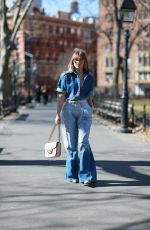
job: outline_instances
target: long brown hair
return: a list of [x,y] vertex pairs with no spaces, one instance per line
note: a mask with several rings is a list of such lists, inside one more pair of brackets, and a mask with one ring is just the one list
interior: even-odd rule
[[84,60],[83,71],[87,72],[88,70],[88,61],[86,56],[86,52],[82,49],[78,48],[76,48],[75,47],[74,52],[69,62],[68,67],[68,71],[70,71],[74,69],[74,65],[73,62],[74,64],[74,59],[78,58],[79,57],[83,59]]

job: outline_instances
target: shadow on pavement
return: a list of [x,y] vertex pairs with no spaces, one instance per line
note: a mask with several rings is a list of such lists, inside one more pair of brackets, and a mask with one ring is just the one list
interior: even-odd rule
[[148,168],[150,165],[150,161],[107,161],[103,160],[101,161],[96,161],[96,164],[98,168],[100,167],[102,171],[104,171],[108,173],[114,174],[121,177],[131,179],[129,180],[102,180],[98,181],[98,185],[101,186],[143,186],[149,186],[150,184],[150,176],[140,171],[141,166],[143,172],[144,170],[143,168],[145,167],[147,172],[148,172]]
[[25,122],[26,124],[28,123],[37,124],[41,124],[43,123],[48,124],[52,124],[54,123],[54,119],[53,117],[49,117],[46,119],[47,118],[42,119],[42,117],[39,119],[35,118],[37,119],[31,119],[31,118],[28,113],[24,113],[20,115],[19,114],[19,118],[18,116],[14,121],[14,122],[18,121],[16,122]]
[[121,226],[109,229],[112,230],[143,230],[141,229],[145,230],[149,230],[150,228],[150,219],[144,219],[146,220],[136,222],[128,223],[130,224],[125,224]]
[[[150,161],[113,161],[103,160],[101,161],[96,161],[97,168],[99,171],[99,169],[104,172],[110,173],[118,176],[123,177],[123,180],[98,180],[96,184],[96,187],[117,186],[149,186],[150,184],[150,176],[139,171],[141,166],[143,171],[144,171],[143,167],[149,167],[150,165]],[[65,160],[0,160],[0,166],[48,166],[61,167],[65,167]],[[125,180],[126,177],[129,180]],[[146,169],[147,171],[148,173],[148,169]],[[100,173],[101,172],[97,173],[100,174]]]
[[29,115],[28,113],[23,113],[25,114],[21,114],[17,119],[16,117],[16,120],[20,120],[23,121],[27,119]]

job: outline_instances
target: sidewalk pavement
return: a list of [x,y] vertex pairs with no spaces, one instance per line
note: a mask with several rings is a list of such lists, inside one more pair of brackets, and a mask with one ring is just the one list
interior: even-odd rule
[[83,186],[82,184],[75,184],[66,182],[65,177],[65,152],[62,148],[62,156],[58,159],[46,159],[44,156],[44,145],[47,141],[49,133],[52,127],[56,110],[56,104],[52,103],[45,106],[41,105],[25,106],[20,109],[18,115],[12,115],[0,121],[0,230],[67,230],[150,230],[150,224],[150,143],[145,143],[138,137],[134,134],[127,134],[119,133],[114,130],[108,124],[106,127],[101,119],[93,115],[93,124],[91,129],[90,140],[91,146],[93,150],[97,167],[98,178],[97,185],[92,188]]

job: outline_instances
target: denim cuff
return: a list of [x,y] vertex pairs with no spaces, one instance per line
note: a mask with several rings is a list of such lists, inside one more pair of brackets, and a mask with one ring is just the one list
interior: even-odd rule
[[66,92],[60,88],[58,88],[55,90],[59,93],[61,93],[65,94]]

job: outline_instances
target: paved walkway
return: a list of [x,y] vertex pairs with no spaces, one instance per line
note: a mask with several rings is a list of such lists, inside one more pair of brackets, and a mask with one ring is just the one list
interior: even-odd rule
[[97,187],[93,188],[86,187],[81,184],[74,184],[66,182],[65,177],[65,156],[64,149],[62,149],[62,156],[56,160],[49,160],[44,158],[44,146],[53,123],[56,109],[56,104],[50,104],[46,106],[40,105],[24,107],[21,108],[17,117],[12,115],[0,122],[0,230],[65,230],[128,230],[150,230],[150,143],[145,143],[133,134],[122,134],[115,131],[109,126],[104,126],[102,121],[99,118],[93,117],[93,123],[90,137],[90,141],[95,157],[97,167],[98,177]]

